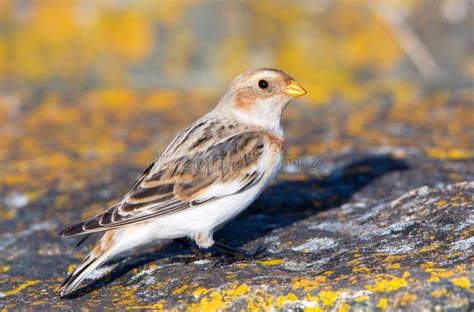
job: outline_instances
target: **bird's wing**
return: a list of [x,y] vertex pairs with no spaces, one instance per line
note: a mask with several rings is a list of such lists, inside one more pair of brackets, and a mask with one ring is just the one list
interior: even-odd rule
[[265,146],[264,134],[259,131],[252,131],[230,136],[211,145],[187,156],[183,154],[168,162],[152,165],[146,170],[122,200],[99,215],[72,225],[63,230],[59,235],[66,236],[77,235],[108,230],[143,221],[148,219],[166,215],[195,207],[216,199],[242,192],[260,181],[264,173],[259,163]]

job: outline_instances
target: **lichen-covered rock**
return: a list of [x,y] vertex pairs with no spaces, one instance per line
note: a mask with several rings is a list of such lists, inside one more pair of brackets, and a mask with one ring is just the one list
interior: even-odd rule
[[[93,281],[73,298],[62,300],[53,292],[67,272],[88,250],[84,245],[75,251],[73,242],[61,240],[54,235],[62,225],[53,211],[31,226],[2,234],[0,248],[4,256],[0,261],[0,305],[11,310],[36,306],[40,309],[64,308],[183,309],[294,309],[304,308],[364,311],[368,309],[400,308],[408,310],[447,309],[466,312],[473,303],[474,209],[474,167],[472,161],[431,160],[420,154],[412,154],[404,158],[399,149],[340,155],[322,160],[317,174],[309,172],[305,175],[284,174],[246,213],[225,227],[217,235],[217,239],[250,251],[262,245],[268,249],[260,260],[225,263],[220,255],[206,259],[198,259],[188,251],[173,243],[136,250],[133,256],[115,260],[96,272],[97,281]],[[7,198],[12,210],[17,208],[18,195]],[[50,201],[44,198],[44,203],[36,203],[38,208]],[[464,182],[450,182],[453,177]]]
[[[60,239],[56,234],[66,225],[93,215],[111,204],[123,194],[159,148],[163,148],[177,130],[210,108],[216,98],[200,99],[184,93],[175,107],[185,107],[189,101],[199,104],[187,115],[178,115],[145,106],[138,112],[132,104],[120,110],[107,106],[40,105],[35,109],[26,109],[0,131],[1,152],[0,184],[0,307],[12,310],[30,307],[40,310],[76,308],[103,309],[232,309],[287,309],[308,308],[331,310],[403,309],[407,310],[446,309],[466,312],[474,301],[474,247],[474,175],[472,114],[465,113],[472,108],[472,92],[460,90],[449,97],[427,94],[409,104],[384,97],[356,105],[336,102],[318,109],[301,103],[288,108],[285,118],[288,148],[285,171],[245,213],[216,233],[216,240],[250,251],[262,246],[268,249],[261,259],[228,263],[219,255],[209,259],[198,259],[189,251],[174,243],[167,242],[138,249],[96,271],[95,278],[71,299],[60,299],[54,291],[65,277],[88,252],[94,239],[76,249],[76,239]],[[77,131],[77,124],[88,124],[84,131]]]

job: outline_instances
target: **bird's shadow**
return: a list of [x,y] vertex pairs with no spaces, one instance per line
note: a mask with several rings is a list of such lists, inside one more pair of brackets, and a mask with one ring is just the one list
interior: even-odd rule
[[[225,242],[235,247],[239,247],[264,236],[269,232],[292,224],[326,210],[338,207],[348,202],[356,193],[376,179],[390,172],[408,169],[408,165],[405,161],[393,158],[390,154],[353,154],[342,157],[331,164],[332,166],[325,175],[310,175],[308,179],[299,180],[281,179],[265,191],[255,203],[250,206],[245,213],[225,226],[225,230],[216,232],[215,240]],[[116,266],[108,275],[78,290],[66,298],[75,298],[80,297],[110,283],[131,270],[138,267],[165,257],[173,257],[178,261],[183,261],[183,254],[190,257],[189,252],[182,249],[178,244],[173,243],[167,245],[160,249],[132,257],[124,257],[116,259],[111,263]]]

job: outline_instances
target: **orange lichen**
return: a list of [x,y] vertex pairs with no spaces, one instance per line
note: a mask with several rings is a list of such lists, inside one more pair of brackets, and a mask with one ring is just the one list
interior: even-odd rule
[[415,294],[406,293],[399,299],[398,304],[403,305],[409,304],[408,303],[416,300],[417,299],[417,295]]
[[431,292],[432,296],[436,298],[441,298],[439,297],[445,296],[449,293],[448,292],[447,290],[443,288],[444,289],[435,290]]
[[351,306],[349,304],[345,303],[341,305],[337,310],[337,312],[348,312],[350,310]]

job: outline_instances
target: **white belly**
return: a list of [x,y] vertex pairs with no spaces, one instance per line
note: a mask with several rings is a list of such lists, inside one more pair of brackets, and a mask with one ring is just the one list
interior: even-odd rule
[[260,193],[260,188],[255,187],[239,194],[226,197],[192,208],[188,208],[183,211],[160,217],[150,221],[137,224],[118,229],[114,236],[114,240],[120,244],[120,250],[125,250],[137,246],[146,244],[159,239],[171,239],[192,236],[198,233],[211,233],[217,228],[229,221],[249,206]]
[[240,194],[226,197],[193,208],[189,208],[185,210],[150,222],[150,226],[153,233],[156,238],[174,238],[187,236],[193,233],[211,231],[216,228],[229,221],[249,206],[260,192],[257,188],[252,188]]

